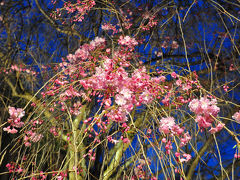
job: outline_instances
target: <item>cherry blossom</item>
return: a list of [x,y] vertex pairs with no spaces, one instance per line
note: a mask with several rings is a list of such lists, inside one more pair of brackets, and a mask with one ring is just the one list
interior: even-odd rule
[[131,49],[135,47],[137,44],[138,46],[138,42],[134,39],[136,38],[132,38],[129,36],[124,36],[126,37],[120,36],[119,41],[118,39],[118,43],[121,45],[124,45],[130,48]]
[[166,134],[168,134],[175,124],[175,121],[173,117],[166,117],[168,118],[163,118],[160,120],[159,127],[159,131],[161,131],[165,133]]
[[[64,3],[64,7],[60,9],[60,8],[56,10],[56,12],[51,15],[52,17],[57,19],[57,18],[61,16],[61,14],[65,11],[67,11],[67,14],[75,13],[75,16],[72,17],[72,20],[75,22],[82,22],[84,18],[84,14],[85,16],[89,10],[96,4],[94,0],[89,0],[85,1],[77,1],[77,3],[73,4],[69,1]],[[63,24],[67,22],[63,21]]]
[[195,113],[197,115],[195,119],[195,120],[201,128],[206,128],[211,127],[210,131],[208,132],[215,133],[219,131],[223,128],[224,124],[220,123],[219,122],[215,129],[214,127],[213,129],[212,124],[215,120],[214,118],[216,118],[221,108],[217,107],[217,101],[216,99],[212,99],[210,100],[206,97],[201,97],[200,100],[196,99],[194,99],[189,103],[189,107],[191,111]]
[[180,146],[180,147],[185,146],[191,139],[191,138],[188,132],[183,135],[183,138],[180,139],[180,143],[181,141]]
[[180,162],[187,162],[193,157],[189,154],[184,153],[183,156],[185,158],[180,158]]
[[3,131],[6,131],[7,133],[14,134],[18,132],[19,131],[14,128],[11,129],[11,126],[7,126],[9,127],[3,128]]
[[189,106],[190,110],[199,115],[202,114],[206,115],[210,115],[210,114],[216,117],[220,110],[220,108],[216,106],[217,102],[216,99],[212,99],[211,102],[208,98],[204,97],[201,97],[199,101],[198,99],[193,99],[189,104]]
[[21,121],[21,118],[25,115],[25,111],[21,108],[19,108],[9,107],[9,111],[10,117],[8,120],[8,123],[11,125],[6,128],[3,128],[3,130],[8,132],[9,133],[14,134],[18,132],[19,131],[14,128],[20,128],[24,126],[24,122]]
[[213,134],[217,132],[221,131],[225,124],[223,123],[218,123],[216,127],[214,129],[213,127],[208,131],[212,134]]
[[236,112],[232,117],[233,119],[240,123],[240,111],[238,112]]

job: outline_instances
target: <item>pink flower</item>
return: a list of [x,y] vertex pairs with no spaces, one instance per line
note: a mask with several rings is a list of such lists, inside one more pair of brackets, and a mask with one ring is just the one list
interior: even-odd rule
[[104,102],[106,107],[110,107],[112,102],[110,98],[108,100],[107,98]]
[[167,141],[166,137],[165,139],[164,137],[162,140],[163,143],[166,143]]
[[153,100],[153,98],[150,92],[148,91],[144,91],[139,97],[140,100],[141,98],[141,103],[146,104],[148,104],[152,102]]
[[191,138],[188,132],[183,135],[184,137],[179,140],[181,140],[180,147],[185,146],[191,139]]
[[[8,132],[9,133],[14,134],[18,132],[14,127],[19,128],[21,128],[24,124],[24,122],[21,122],[21,118],[25,115],[25,111],[24,113],[23,109],[19,108],[9,107],[9,111],[10,117],[8,120],[8,124],[9,122],[10,124],[11,125],[6,128],[3,128],[3,130]],[[12,125],[12,130],[11,128]]]
[[170,154],[170,150],[173,148],[171,142],[172,141],[168,141],[166,145],[165,144],[166,153],[169,154]]
[[12,128],[9,126],[7,128],[3,128],[3,131],[7,131],[7,133],[14,134],[18,132],[19,131],[14,128],[10,129]]
[[229,86],[225,85],[224,84],[223,88],[225,92],[227,92],[229,88]]
[[136,38],[132,38],[128,36],[122,37],[124,36],[120,36],[119,40],[118,41],[119,44],[122,45],[128,46],[128,47],[132,49],[134,46],[138,45],[138,42],[134,39]]
[[177,74],[174,72],[172,72],[171,74],[171,78],[172,77],[176,79],[177,78]]
[[176,81],[176,85],[179,86],[181,86],[182,82],[183,81],[179,79],[179,80]]
[[111,110],[107,115],[112,121],[121,122],[126,122],[127,120],[127,115],[126,111],[122,111],[124,110],[120,108],[117,110]]
[[240,123],[240,111],[238,112],[237,112],[231,117],[239,123]]
[[127,102],[124,96],[117,94],[116,97],[115,102],[119,105],[121,106],[126,104]]
[[213,134],[217,132],[221,131],[225,124],[221,123],[217,123],[219,124],[214,128],[213,127],[208,131],[212,134]]
[[95,48],[99,46],[104,46],[105,44],[105,39],[103,38],[97,37],[92,41],[90,42],[90,46],[91,45]]
[[126,87],[124,88],[120,91],[120,95],[121,93],[126,99],[130,99],[132,94],[132,91],[131,91],[127,88]]
[[190,154],[188,154],[184,153],[183,156],[184,157],[187,159],[182,158],[181,160],[180,158],[180,162],[187,162],[192,158]]
[[123,143],[127,144],[131,142],[130,141],[128,138],[124,138],[122,139]]
[[159,78],[160,82],[165,82],[166,78],[165,76],[160,76]]
[[147,134],[151,134],[152,133],[152,129],[148,129],[147,132]]
[[229,68],[229,71],[233,71],[236,70],[236,69],[232,63]]
[[175,155],[178,159],[180,157],[180,153],[178,152],[176,152]]
[[189,106],[190,110],[199,115],[201,114],[206,115],[212,115],[216,117],[218,113],[220,110],[220,108],[216,106],[217,103],[216,99],[212,99],[211,101],[205,97],[201,97],[199,101],[198,99],[193,99],[189,104]]
[[[194,112],[197,116],[195,120],[201,128],[207,128],[211,126],[214,121],[214,117],[218,117],[217,116],[220,110],[220,108],[216,105],[218,100],[214,99],[209,100],[209,99],[205,97],[201,97],[200,100],[196,99],[193,99],[189,104],[189,106],[190,110]],[[219,123],[215,128],[212,127],[209,131],[211,134],[215,133],[219,131],[223,128],[224,124]]]
[[19,173],[23,172],[23,169],[21,167],[17,169],[16,172]]
[[27,131],[25,136],[24,137],[24,142],[25,146],[31,146],[31,143],[29,141],[31,140],[33,142],[37,142],[41,140],[43,136],[42,134],[37,134],[39,133],[34,132],[31,130],[29,131]]
[[115,28],[117,27],[113,25],[108,23],[109,24],[104,23],[106,24],[102,25],[102,30],[109,31],[107,30],[112,30],[113,34],[117,33],[119,31]]
[[223,123],[218,123],[218,125],[216,127],[218,131],[222,130],[222,128],[226,125]]
[[234,158],[239,159],[240,157],[240,153],[235,153],[234,156]]
[[9,113],[11,117],[11,118],[15,119],[16,118],[22,118],[25,114],[25,110],[24,112],[22,108],[17,108],[17,109],[14,107],[10,107],[9,105]]
[[43,136],[42,134],[33,133],[30,138],[32,142],[37,142],[41,140]]
[[75,53],[75,57],[78,58],[83,59],[81,60],[86,60],[90,54],[89,53],[88,49],[84,48],[79,48]]
[[200,114],[201,112],[201,108],[200,110],[201,106],[200,108],[200,103],[198,99],[193,99],[189,104],[189,106],[190,110],[197,114]]
[[183,84],[182,89],[185,91],[189,91],[187,90],[192,89],[192,86],[188,84]]
[[197,123],[198,121],[199,126],[203,128],[207,128],[210,127],[212,122],[210,121],[211,122],[207,121],[207,120],[204,116],[198,115],[195,120]]
[[24,143],[26,147],[30,147],[31,145],[31,143],[29,142],[24,142]]
[[160,124],[159,130],[160,132],[164,132],[165,134],[169,133],[169,130],[171,130],[175,124],[175,121],[173,117],[166,117],[168,118],[163,118],[161,119],[159,124]]
[[184,129],[179,127],[178,125],[174,125],[171,130],[173,134],[181,135],[183,133]]
[[203,111],[204,112],[208,110],[210,105],[210,103],[209,99],[205,98],[201,98],[200,101],[201,108]]

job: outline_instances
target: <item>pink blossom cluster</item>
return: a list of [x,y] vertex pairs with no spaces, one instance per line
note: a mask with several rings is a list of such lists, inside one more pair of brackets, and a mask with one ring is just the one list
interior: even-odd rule
[[51,132],[54,136],[58,136],[58,132],[57,128],[53,126],[53,127],[50,128],[50,134]]
[[[146,179],[144,178],[148,179],[149,177],[148,178],[146,172],[145,167],[148,165],[146,164],[150,165],[151,163],[152,162],[148,159],[144,160],[145,159],[139,159],[138,162],[137,166],[134,168],[134,173],[137,177],[136,179],[142,178],[140,179]],[[146,162],[147,161],[149,162]]]
[[70,113],[77,116],[78,115],[80,114],[80,109],[82,105],[79,100],[78,102],[77,100],[77,102],[73,104],[73,107],[70,107]]
[[149,29],[157,25],[158,23],[158,21],[157,21],[155,16],[151,16],[147,13],[144,14],[144,19],[147,19],[148,21],[149,22],[145,25],[143,25],[142,24],[141,29],[145,31],[151,30]]
[[123,138],[125,137],[121,136],[121,139],[123,143],[128,144],[132,142],[127,138]]
[[133,25],[132,20],[133,19],[132,16],[132,11],[128,9],[126,11],[128,12],[122,11],[124,10],[120,8],[120,13],[122,17],[123,21],[122,26],[126,29],[130,29],[132,26]]
[[160,120],[159,127],[159,131],[164,133],[167,134],[177,134],[179,135],[183,133],[184,129],[179,127],[179,126],[175,124],[175,121],[173,117],[166,117],[168,118],[163,118]]
[[182,147],[186,145],[191,139],[191,137],[187,131],[186,133],[184,133],[182,137],[180,139],[180,147]]
[[[85,44],[78,49],[74,54],[69,54],[67,58],[70,63],[64,62],[59,65],[65,74],[52,81],[54,85],[50,87],[47,87],[47,91],[41,93],[44,96],[54,96],[55,94],[60,92],[60,101],[64,101],[72,99],[74,97],[82,97],[82,98],[90,101],[89,95],[84,94],[83,92],[79,92],[72,86],[63,91],[61,89],[63,85],[67,85],[66,76],[70,76],[81,84],[85,90],[93,90],[92,95],[104,96],[103,103],[105,104],[106,108],[111,106],[112,102],[111,97],[115,97],[115,102],[118,106],[118,108],[114,108],[109,111],[108,116],[109,118],[118,122],[124,122],[127,120],[126,116],[133,108],[134,104],[138,106],[152,102],[152,101],[162,90],[158,84],[162,82],[159,78],[150,78],[145,69],[143,68],[137,69],[131,74],[127,73],[124,68],[130,66],[128,59],[132,59],[132,54],[128,49],[138,44],[136,40],[128,36],[119,41],[125,46],[126,50],[122,49],[117,49],[113,54],[114,57],[110,58],[102,54],[98,54],[98,49],[101,49],[105,47],[105,39],[101,38],[96,38],[88,44]],[[78,113],[77,109],[82,105],[75,107],[70,107],[71,113],[77,115]],[[49,110],[54,111],[57,105],[53,103],[53,107]],[[63,112],[66,108],[62,106]],[[101,61],[97,60],[101,57]],[[88,78],[84,78],[89,74]],[[88,59],[88,61],[84,60]]]
[[183,162],[189,162],[187,161],[191,160],[192,156],[189,154],[184,153],[182,156],[184,157],[182,158],[181,159],[181,154],[178,152],[176,152],[175,155],[178,161]]
[[118,105],[118,108],[111,109],[107,116],[114,121],[121,122],[125,122],[127,119],[127,114],[132,110],[134,105],[139,106],[143,104],[148,104],[152,102],[154,98],[158,95],[160,90],[158,83],[159,81],[155,78],[151,78],[146,72],[146,68],[136,69],[132,74],[128,74],[123,67],[117,67],[117,62],[113,59],[107,58],[103,64],[103,67],[96,67],[96,73],[90,78],[80,81],[84,88],[87,89],[99,90],[103,92],[106,96],[105,104],[108,108],[110,106],[111,102],[110,96],[114,96],[116,105]]
[[26,67],[23,67],[21,64],[20,66],[16,65],[10,65],[12,66],[8,69],[5,69],[4,67],[3,71],[6,75],[7,74],[14,72],[14,71],[24,73],[29,74],[33,76],[36,76],[38,73],[31,69]]
[[[84,20],[84,15],[86,15],[88,11],[90,11],[95,4],[96,4],[94,0],[86,0],[82,1],[78,0],[77,3],[73,4],[69,1],[64,3],[64,7],[56,10],[56,15],[52,14],[51,16],[55,18],[59,17],[63,14],[62,13],[64,10],[67,11],[68,14],[73,14],[74,12],[74,15],[71,20],[71,21],[76,22],[82,22],[83,18]],[[65,23],[67,22],[62,22]]]
[[225,92],[228,92],[229,86],[225,85],[224,84],[223,88]]
[[14,173],[14,172],[18,173],[22,173],[23,171],[23,170],[18,164],[18,166],[14,163],[7,163],[6,166],[8,169],[9,173]]
[[135,39],[136,38],[132,38],[129,36],[120,36],[118,40],[118,42],[121,46],[122,45],[129,47],[131,49],[132,49],[139,44],[138,43]]
[[217,116],[221,108],[217,107],[217,101],[216,99],[212,99],[210,100],[206,97],[201,97],[199,101],[199,99],[194,99],[189,103],[189,107],[191,111],[195,113],[197,115],[195,119],[195,120],[201,128],[206,128],[211,127],[211,129],[209,130],[211,133],[215,133],[221,130],[224,126],[224,124],[222,123],[218,123],[216,127],[212,127],[212,124]]
[[87,154],[84,154],[83,156],[84,158],[88,156],[90,160],[94,161],[96,158],[96,152],[93,151],[93,149],[90,149]]
[[107,136],[108,141],[114,144],[116,144],[120,141],[119,140],[113,139],[112,136]]
[[90,42],[90,47],[91,45],[94,49],[98,47],[104,48],[105,46],[105,42],[106,42],[105,38],[97,37],[95,39]]
[[235,152],[237,153],[234,154],[234,158],[239,159],[240,159],[240,153]]
[[68,99],[70,99],[74,97],[80,97],[81,95],[71,86],[69,86],[67,90],[64,92],[60,94],[60,98],[63,102],[64,101]]
[[166,142],[166,138],[164,138],[163,137],[162,142],[167,144],[165,145],[166,153],[167,154],[169,155],[171,150],[173,149],[173,148],[172,144],[170,140],[166,143]]
[[[168,118],[163,118],[160,120],[159,127],[159,131],[164,133],[165,134],[169,134],[171,136],[176,135],[180,137],[180,147],[185,146],[191,139],[191,138],[188,132],[186,133],[182,133],[184,132],[184,128],[179,127],[179,125],[175,124],[175,121],[173,117],[166,117]],[[166,143],[166,138],[163,138],[162,141],[164,143]]]
[[40,141],[43,137],[43,135],[41,134],[37,134],[39,133],[33,132],[31,129],[30,131],[26,131],[25,133],[26,135],[24,137],[24,142],[25,146],[29,147],[30,145],[31,147],[31,142],[35,142],[33,143]]
[[[90,76],[95,69],[95,63],[99,63],[97,61],[91,54],[95,54],[102,53],[98,50],[102,50],[105,46],[105,39],[100,37],[96,37],[96,38],[89,43],[90,44],[85,44],[80,47],[74,54],[69,54],[67,57],[67,61],[63,59],[63,62],[59,64],[57,69],[61,69],[63,73],[55,78],[49,81],[53,84],[50,86],[46,86],[44,91],[40,93],[44,99],[47,96],[54,96],[59,93],[59,102],[53,102],[52,106],[48,109],[53,112],[57,108],[61,109],[61,111],[66,111],[66,108],[64,104],[64,101],[70,100],[74,97],[80,97],[88,101],[92,101],[84,91],[78,91],[75,86],[72,86],[71,82],[84,78],[89,74]],[[69,107],[71,114],[78,115],[81,104],[74,103],[72,107]],[[63,88],[63,86],[66,87],[68,88]]]
[[95,39],[90,42],[90,44],[86,44],[82,45],[79,49],[78,48],[73,56],[73,54],[69,54],[67,57],[67,58],[69,61],[70,62],[79,62],[77,63],[81,62],[82,59],[84,61],[89,58],[91,52],[97,48],[101,48],[101,49],[105,47],[105,39],[100,37],[96,37]]
[[18,130],[14,128],[19,128],[23,127],[24,123],[24,122],[21,121],[21,118],[25,115],[25,111],[21,108],[9,107],[9,110],[10,118],[8,119],[8,123],[11,125],[5,128],[3,128],[3,130],[8,132],[9,133],[14,134],[18,132]]
[[108,31],[112,30],[112,35],[116,34],[117,32],[118,34],[118,31],[116,27],[116,26],[113,25],[109,23],[106,23],[102,25],[102,30]]
[[[162,118],[159,123],[159,131],[165,134],[170,136],[169,138],[173,137],[174,136],[178,136],[180,140],[180,144],[179,147],[182,147],[186,145],[191,139],[191,138],[188,132],[186,133],[184,133],[184,128],[179,127],[179,125],[175,124],[175,121],[173,117],[165,117],[167,118]],[[162,142],[167,144],[165,146],[166,151],[167,155],[168,153],[169,155],[172,148],[172,144],[170,140],[167,141],[167,139],[163,137]]]
[[237,112],[231,117],[239,123],[240,123],[240,111],[238,112]]
[[[182,94],[184,92],[186,92],[187,95],[189,94],[189,90],[196,88],[200,88],[201,87],[199,84],[197,78],[198,78],[194,73],[195,79],[193,80],[188,80],[190,79],[180,77],[176,72],[172,72],[170,75],[175,82],[174,81],[174,85],[171,83],[168,84],[163,86],[165,94],[162,100],[161,101],[165,106],[169,106],[170,104],[174,106],[176,106],[176,108],[178,108],[187,103],[191,101],[191,99],[187,96]],[[164,76],[163,76],[156,77],[163,82],[165,81],[166,77]],[[163,72],[157,72],[160,74]]]

